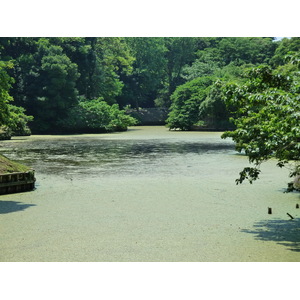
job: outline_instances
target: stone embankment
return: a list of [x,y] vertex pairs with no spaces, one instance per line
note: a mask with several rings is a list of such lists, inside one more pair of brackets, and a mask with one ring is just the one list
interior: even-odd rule
[[0,154],[0,195],[12,193],[23,192],[33,190],[35,187],[35,171],[28,167],[10,160],[6,157]]
[[33,190],[35,187],[35,181],[34,170],[32,170],[25,172],[21,172],[6,174],[0,174],[0,195],[12,193],[22,192],[29,191]]

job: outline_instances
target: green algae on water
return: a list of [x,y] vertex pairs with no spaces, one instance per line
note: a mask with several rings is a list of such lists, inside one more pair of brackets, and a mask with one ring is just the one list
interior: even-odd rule
[[26,172],[30,170],[31,170],[31,168],[22,164],[12,161],[6,157],[2,155],[0,155],[0,174],[6,174],[18,172]]

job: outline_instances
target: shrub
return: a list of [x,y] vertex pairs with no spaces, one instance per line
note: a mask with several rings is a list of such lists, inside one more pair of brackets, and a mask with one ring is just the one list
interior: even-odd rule
[[80,101],[77,106],[74,106],[69,112],[68,116],[66,120],[61,121],[61,124],[64,129],[68,131],[87,132],[91,132],[95,133],[99,132],[103,132],[122,131],[127,130],[127,126],[131,126],[136,124],[136,119],[130,116],[126,115],[125,111],[119,109],[118,104],[109,105],[101,98],[90,100]]
[[184,84],[178,87],[172,95],[171,98],[172,104],[171,104],[169,116],[167,120],[167,125],[170,129],[174,129],[178,128],[182,130],[190,130],[193,125],[200,121],[200,116],[199,111],[201,103],[202,103],[208,95],[209,87],[214,81],[214,77],[199,77]]

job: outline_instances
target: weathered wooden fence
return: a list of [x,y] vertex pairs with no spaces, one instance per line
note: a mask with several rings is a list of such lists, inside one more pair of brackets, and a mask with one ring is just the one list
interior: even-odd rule
[[0,174],[0,195],[12,193],[23,192],[33,190],[35,186],[35,182],[36,180],[34,174],[34,170],[32,170],[22,173],[18,173]]

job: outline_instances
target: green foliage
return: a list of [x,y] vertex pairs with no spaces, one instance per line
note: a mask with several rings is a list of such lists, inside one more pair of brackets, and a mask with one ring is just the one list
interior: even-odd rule
[[[98,94],[91,95],[93,99],[94,98],[103,97],[107,103],[111,104],[116,103],[116,97],[121,94],[124,83],[120,80],[120,76],[125,74],[130,75],[132,71],[132,64],[134,60],[133,56],[131,54],[128,46],[123,39],[116,37],[108,37],[106,38],[98,38],[95,48],[97,60],[97,64],[98,63],[102,72],[102,80],[94,83],[98,85]],[[92,98],[87,97],[88,99]]]
[[79,104],[71,109],[68,116],[65,120],[61,120],[60,124],[64,130],[68,131],[68,130],[87,133],[88,132],[101,132],[122,131],[127,130],[127,126],[131,126],[136,124],[136,120],[133,118],[125,114],[125,111],[119,109],[117,104],[109,105],[102,98],[79,102]]
[[46,39],[40,39],[38,42],[39,47],[37,52],[35,55],[37,70],[36,84],[38,85],[34,101],[35,106],[34,109],[37,125],[42,127],[45,131],[56,126],[55,120],[58,115],[61,118],[65,116],[67,108],[77,101],[77,96],[76,81],[79,77],[79,75],[76,64],[71,62],[71,61],[63,52],[62,47],[53,45]]
[[292,161],[297,162],[300,158],[300,131],[299,127],[300,113],[300,97],[299,93],[300,89],[298,72],[290,72],[288,76],[268,66],[265,65],[249,70],[247,83],[243,84],[228,84],[224,88],[224,93],[226,100],[227,107],[231,110],[234,115],[233,121],[236,127],[235,131],[223,133],[223,138],[231,137],[236,143],[236,147],[237,151],[245,153],[249,158],[250,163],[254,163],[254,168],[246,168],[240,174],[240,178],[236,183],[241,183],[245,179],[252,181],[258,178],[260,164],[265,161],[274,158],[278,160],[278,166],[282,167]]
[[33,117],[25,114],[25,110],[23,107],[19,107],[12,105],[8,104],[9,116],[9,120],[7,124],[12,133],[12,135],[17,136],[23,136],[30,135],[31,131],[29,127],[28,128],[28,123],[33,121]]
[[182,78],[189,81],[199,77],[209,76],[213,75],[216,71],[221,69],[220,68],[219,63],[213,60],[208,59],[204,61],[197,59],[191,66],[187,65],[183,68],[182,74]]
[[199,111],[199,115],[203,120],[205,126],[219,130],[219,129],[223,129],[221,130],[232,128],[232,126],[229,121],[230,115],[226,107],[223,97],[222,88],[224,81],[218,80],[212,84],[209,89],[207,96],[204,101],[200,104]]
[[200,119],[200,115],[199,111],[201,103],[204,101],[207,96],[209,91],[209,87],[213,82],[216,79],[212,77],[200,77],[202,78],[197,78],[182,85],[177,88],[171,97],[172,104],[171,104],[169,116],[167,120],[167,126],[171,129],[190,130],[192,126],[196,124]]
[[[224,106],[220,92],[216,86],[208,88],[206,93],[188,99],[186,104],[176,104],[175,96],[171,96],[179,86],[198,78],[213,77],[222,81],[233,81],[240,84],[241,74],[245,66],[268,63],[275,52],[273,63],[281,66],[280,74],[287,75],[298,68],[299,60],[295,55],[299,48],[299,38],[285,39],[280,42],[274,42],[272,38],[250,37],[131,37],[127,38],[111,37],[52,37],[48,38],[4,37],[0,39],[0,60],[13,62],[15,68],[0,67],[0,73],[8,77],[1,81],[12,86],[10,93],[16,106],[24,107],[27,113],[35,117],[31,127],[34,133],[51,133],[60,129],[60,124],[69,116],[71,111],[79,107],[79,99],[102,99],[111,106],[117,102],[121,108],[129,104],[137,109],[157,106],[169,108],[172,103],[169,120],[172,124],[187,129],[194,123],[198,124],[202,122],[227,125],[228,114],[224,112]],[[6,104],[0,103],[0,119],[9,113]],[[294,59],[287,64],[290,55]],[[4,101],[9,101],[7,94]],[[8,91],[6,86],[1,89]]]
[[196,55],[197,55],[198,58],[190,65],[186,64],[183,68],[181,77],[187,80],[191,80],[197,78],[197,77],[210,76],[212,75],[223,67],[224,65],[219,49],[215,48],[205,48],[207,49],[197,51]]
[[165,46],[167,49],[165,56],[167,61],[166,68],[166,79],[165,88],[161,90],[160,97],[165,106],[170,106],[170,98],[173,93],[177,87],[186,81],[182,78],[182,72],[185,65],[190,65],[196,57],[195,53],[197,49],[197,39],[190,37],[174,37],[172,38],[168,37],[164,38]]
[[290,38],[285,38],[283,39],[279,42],[277,42],[278,46],[273,57],[272,58],[270,62],[272,66],[277,66],[284,65],[286,62],[286,57],[288,54],[299,53],[300,49],[300,37],[294,37]]
[[6,126],[1,126],[0,129],[0,140],[10,140],[12,136],[12,133],[10,129]]
[[132,56],[134,57],[133,70],[131,74],[121,76],[125,86],[122,95],[118,98],[118,102],[122,105],[131,105],[137,109],[141,106],[153,106],[154,100],[157,96],[158,90],[162,88],[162,82],[164,81],[166,65],[167,62],[165,56],[167,50],[164,44],[164,39],[159,37],[131,37],[125,39],[130,49]]
[[276,48],[276,44],[273,42],[272,38],[250,37],[227,37],[229,38],[224,38],[219,42],[218,48],[221,52],[221,56],[225,64],[228,64],[233,61],[238,62],[241,64],[248,63],[257,64],[268,63],[274,52]]
[[[200,84],[197,88],[200,94],[198,96],[195,91],[193,92],[194,96],[190,98],[182,94],[180,85],[171,97],[173,102],[170,108],[170,112],[167,125],[171,128],[178,128],[184,130],[189,130],[194,125],[201,120],[203,126],[220,130],[232,128],[229,121],[229,117],[230,115],[227,109],[223,98],[222,89],[223,84],[233,80],[236,82],[243,82],[241,75],[244,71],[244,66],[240,67],[232,63],[222,68],[218,67],[211,69],[212,76],[202,76],[198,77],[181,86],[183,90],[189,89],[189,83],[194,83],[196,82]],[[198,63],[185,69],[189,73],[191,77],[199,75],[203,75],[206,73],[198,73],[199,69],[197,70],[192,67],[198,67]],[[184,99],[180,102],[178,100],[180,99]],[[195,74],[191,73],[195,71]]]
[[[16,104],[25,108],[29,114],[35,116],[35,121],[33,124],[33,128],[40,132],[46,131],[56,126],[56,118],[64,116],[65,112],[72,103],[77,100],[76,81],[79,75],[77,71],[77,66],[63,53],[63,49],[59,46],[50,44],[49,39],[43,38],[33,40],[29,40],[30,46],[25,44],[21,49],[19,57],[15,51],[6,49],[6,55],[10,55],[14,59],[15,65],[13,75],[16,81],[15,85],[13,86],[12,93]],[[12,38],[6,42],[13,45],[19,41]]]
[[129,49],[123,38],[71,38],[0,38],[1,51],[2,55],[14,60],[15,67],[11,74],[16,81],[11,92],[16,104],[26,108],[29,114],[33,115],[35,120],[32,124],[33,132],[46,133],[54,132],[59,129],[60,120],[65,118],[72,107],[77,105],[79,95],[87,99],[96,99],[102,96],[108,104],[116,103],[116,96],[120,94],[124,85],[120,78],[123,73],[129,75],[132,70],[133,57],[129,54]]
[[[271,38],[204,38],[195,39],[199,49],[196,53],[197,58],[191,64],[187,64],[182,68],[181,77],[187,81],[191,81],[195,79],[209,76],[218,78],[220,82],[228,82],[232,81],[238,83],[243,83],[242,75],[246,67],[253,66],[258,63],[269,61],[277,45],[273,43]],[[210,91],[204,101],[201,102],[198,116],[205,122],[205,125],[211,128],[220,129],[230,128],[229,119],[229,114],[224,103],[220,87],[220,85],[216,84],[211,86]],[[187,124],[184,127],[190,128],[190,124],[194,122],[195,114],[192,115],[194,119],[190,121],[186,120],[190,116],[186,113],[179,112],[176,106],[172,105],[169,122],[177,120],[176,126],[181,123]],[[175,123],[170,125],[175,126]]]
[[[263,38],[233,37],[231,38],[221,38],[214,40],[213,48],[210,43],[203,45],[203,48],[196,52],[198,58],[193,61],[192,65],[187,65],[184,67],[182,77],[188,80],[191,80],[198,77],[213,75],[220,77],[226,76],[224,73],[232,71],[234,66],[237,74],[239,71],[238,67],[247,64],[260,64],[269,61],[276,48],[276,44],[273,43],[271,38]],[[231,65],[231,70],[226,66]]]
[[86,38],[54,38],[50,40],[61,46],[69,58],[77,65],[80,76],[76,83],[76,87],[80,95],[88,99],[95,99],[99,97],[104,97],[105,101],[111,104],[116,102],[116,98],[121,92],[124,85],[120,78],[123,73],[129,75],[132,71],[132,64],[134,59],[129,52],[129,48],[122,38],[114,37],[97,38],[93,37]]
[[245,72],[245,70],[249,68],[255,66],[252,64],[248,64],[238,65],[234,62],[231,62],[223,67],[215,70],[214,75],[216,77],[223,81],[232,82],[232,81],[237,82],[243,82],[244,80],[243,76]]
[[11,87],[12,82],[13,84],[13,79],[8,75],[6,69],[10,68],[14,67],[13,66],[12,62],[6,62],[0,61],[0,126],[5,125],[7,124],[9,117],[8,103],[12,101],[13,99],[9,94],[9,90]]
[[10,104],[13,100],[9,93],[9,89],[11,88],[11,84],[15,81],[7,74],[6,69],[14,67],[11,61],[6,62],[0,61],[0,118],[1,136],[6,139],[11,137],[13,135],[30,135],[30,130],[28,126],[28,122],[34,119],[30,116],[26,116],[24,108],[15,106]]

